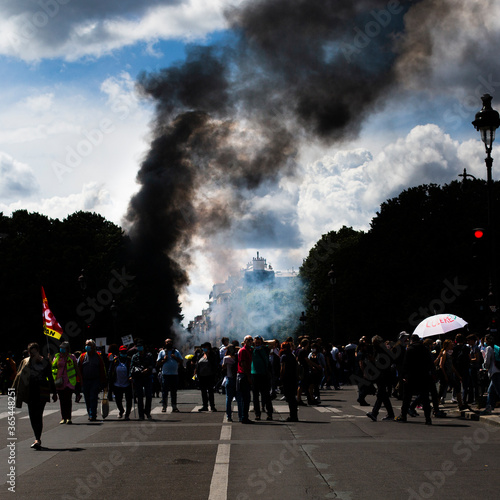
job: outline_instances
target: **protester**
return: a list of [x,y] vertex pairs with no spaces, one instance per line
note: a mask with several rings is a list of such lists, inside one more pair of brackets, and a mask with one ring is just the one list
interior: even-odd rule
[[465,335],[458,333],[455,338],[455,345],[453,349],[452,359],[454,367],[459,375],[460,384],[456,384],[456,390],[454,395],[459,405],[459,409],[463,410],[468,408],[464,402],[467,398],[467,393],[469,389],[470,382],[469,378],[470,362],[470,355],[471,351],[469,346],[465,344]]
[[[130,368],[131,360],[127,354],[128,348],[123,345],[119,347],[119,355],[115,357],[110,367],[109,380],[115,396],[115,400],[119,413],[120,420],[125,415],[124,420],[130,420],[130,417],[132,405],[132,389],[130,377]],[[124,411],[122,400],[125,395],[126,407]]]
[[453,393],[456,397],[458,402],[459,408],[462,408],[461,385],[461,376],[453,362],[453,342],[448,339],[443,342],[443,345],[438,358],[439,366],[441,370],[441,378],[439,394],[442,405],[445,401],[447,393],[449,385],[452,387]]
[[251,367],[252,389],[255,420],[261,420],[261,407],[260,402],[262,402],[262,409],[266,408],[267,420],[272,420],[273,410],[270,392],[270,378],[269,349],[265,344],[261,336],[258,335],[254,337],[254,344]]
[[138,407],[139,419],[144,421],[145,417],[151,420],[152,392],[153,383],[152,378],[153,369],[155,366],[155,359],[151,353],[147,350],[141,339],[136,339],[135,343],[137,351],[132,357],[130,365],[130,371]]
[[21,363],[13,383],[16,393],[16,407],[21,408],[24,401],[28,406],[28,411],[31,425],[35,436],[35,440],[31,447],[36,450],[41,450],[41,436],[43,428],[43,414],[46,403],[50,401],[50,393],[52,393],[52,401],[57,402],[57,394],[56,389],[51,371],[51,366],[49,361],[40,355],[39,345],[31,342],[28,346],[28,356]]
[[226,394],[226,416],[228,422],[232,422],[232,402],[236,392],[236,382],[237,366],[236,351],[234,345],[228,345],[225,351],[226,355],[223,358],[222,369],[225,374],[223,385],[224,385]]
[[105,365],[100,353],[96,350],[96,344],[94,340],[90,339],[85,342],[85,352],[82,353],[78,361],[78,366],[81,374],[82,382],[82,387],[87,409],[88,417],[89,421],[97,421],[97,408],[99,392],[107,386],[107,381]]
[[412,396],[417,395],[421,395],[425,418],[425,424],[431,425],[431,408],[429,400],[429,396],[430,386],[433,382],[432,377],[432,373],[434,366],[429,350],[423,345],[418,335],[414,334],[411,337],[411,343],[406,352],[402,368],[403,381],[404,385],[403,392],[403,401],[400,415],[395,419],[400,422],[406,422]]
[[216,412],[217,411],[214,400],[214,388],[219,365],[219,357],[213,349],[210,342],[206,342],[201,345],[203,354],[200,357],[197,362],[195,373],[197,377],[202,398],[202,406],[198,411],[208,411],[209,404],[212,412]]
[[237,380],[236,381],[236,395],[238,407],[238,417],[240,422],[244,424],[250,424],[254,422],[249,419],[249,414],[251,387],[252,382],[251,375],[251,369],[253,353],[252,352],[252,344],[253,340],[252,336],[245,336],[243,345],[238,352]]
[[373,371],[373,382],[377,385],[376,401],[371,412],[366,414],[372,421],[377,421],[378,414],[380,409],[383,404],[388,414],[381,420],[394,420],[395,417],[393,408],[390,400],[391,384],[391,364],[389,356],[382,337],[375,335],[372,339],[373,355],[372,353]]
[[298,422],[298,405],[296,396],[298,388],[298,368],[297,361],[292,351],[292,345],[288,342],[284,342],[281,344],[280,357],[280,381],[282,385],[284,395],[289,407],[289,416],[286,420],[289,422]]
[[467,337],[467,341],[470,348],[469,387],[467,392],[464,397],[463,402],[470,405],[479,402],[480,392],[479,373],[483,363],[483,357],[479,345],[477,336],[475,334],[471,334]]
[[72,424],[72,395],[76,392],[77,398],[80,396],[81,376],[77,360],[74,355],[70,353],[70,343],[64,340],[60,345],[59,352],[55,354],[52,364],[52,372],[59,399],[62,419],[59,424]]
[[166,412],[169,392],[171,398],[172,412],[179,412],[177,405],[177,392],[179,384],[179,367],[183,365],[183,360],[182,356],[178,350],[174,348],[173,340],[168,337],[165,341],[165,348],[159,352],[157,360],[158,369],[161,369],[162,385],[162,412]]
[[490,383],[488,390],[487,402],[485,408],[481,413],[481,415],[491,415],[496,403],[500,398],[500,348],[494,344],[494,339],[493,335],[489,334],[485,336],[485,340],[487,347],[484,354],[484,367],[488,372]]

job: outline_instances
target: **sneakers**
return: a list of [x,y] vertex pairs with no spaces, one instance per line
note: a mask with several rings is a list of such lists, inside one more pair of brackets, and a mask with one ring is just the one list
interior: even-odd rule
[[68,419],[66,422],[67,425],[72,425],[72,423],[71,419]]
[[179,411],[180,410],[176,407],[175,406],[172,410],[172,412],[178,413]]
[[211,410],[211,412],[217,412],[217,409],[214,407],[212,407]]
[[67,420],[66,419],[62,419],[59,423],[60,424],[66,424],[67,422]]
[[408,414],[412,417],[417,417],[419,416],[418,412],[415,412],[417,411],[413,409],[409,409],[408,412]]
[[272,421],[273,419],[272,415],[268,415],[266,419],[266,421]]
[[400,415],[394,419],[396,420],[394,421],[401,422],[405,422],[405,423],[407,422],[407,418]]
[[370,412],[366,413],[366,416],[372,420],[374,422],[378,421],[377,420],[377,416],[372,413],[373,412]]
[[364,399],[360,400],[358,399],[357,401],[360,406],[370,406],[369,403],[367,403]]
[[394,421],[395,419],[394,415],[388,415],[384,417],[380,420],[385,421]]
[[291,417],[287,417],[286,420],[288,422],[297,422],[300,420],[297,418]]
[[484,410],[480,412],[480,415],[492,415],[492,411],[491,407],[487,406]]
[[425,421],[425,425],[432,425],[432,421],[429,419],[428,419]]
[[163,406],[161,411],[162,413],[166,413],[166,408],[167,407]]
[[209,410],[208,407],[202,407],[198,409],[198,412],[204,412]]

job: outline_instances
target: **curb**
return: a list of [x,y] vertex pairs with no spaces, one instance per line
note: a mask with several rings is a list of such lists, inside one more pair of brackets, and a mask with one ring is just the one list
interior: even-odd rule
[[500,416],[496,415],[478,415],[480,414],[470,410],[455,410],[453,411],[448,411],[449,416],[463,419],[475,421],[479,421],[491,425],[500,426]]

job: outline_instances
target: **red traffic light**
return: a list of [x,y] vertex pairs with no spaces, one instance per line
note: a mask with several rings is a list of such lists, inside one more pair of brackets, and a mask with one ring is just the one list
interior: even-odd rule
[[480,239],[483,238],[484,234],[484,233],[483,229],[474,229],[474,236],[476,239]]

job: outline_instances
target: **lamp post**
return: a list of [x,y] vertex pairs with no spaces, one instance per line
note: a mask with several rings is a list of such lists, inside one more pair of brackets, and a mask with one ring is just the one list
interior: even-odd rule
[[492,95],[486,94],[481,97],[483,104],[482,109],[475,115],[475,119],[472,123],[475,128],[480,132],[482,141],[485,145],[486,155],[485,161],[487,170],[487,178],[488,228],[489,254],[489,286],[490,308],[494,313],[497,305],[495,283],[496,277],[495,254],[495,230],[493,206],[493,190],[492,169],[493,159],[491,156],[492,146],[495,139],[495,134],[496,130],[500,125],[500,116],[498,112],[491,107]]
[[328,279],[332,289],[332,344],[334,344],[335,338],[335,290],[336,278],[333,264],[332,263],[330,271],[328,273]]
[[113,326],[113,343],[117,343],[118,339],[117,338],[117,324],[118,309],[116,305],[115,300],[113,300],[110,306],[110,311],[112,316]]
[[317,339],[318,335],[317,329],[318,323],[318,314],[317,314],[319,310],[319,302],[315,293],[311,301],[311,305],[313,312],[314,310],[315,322],[315,336]]
[[305,334],[305,324],[307,320],[307,318],[304,311],[303,310],[299,319],[302,325],[302,336],[306,335]]

